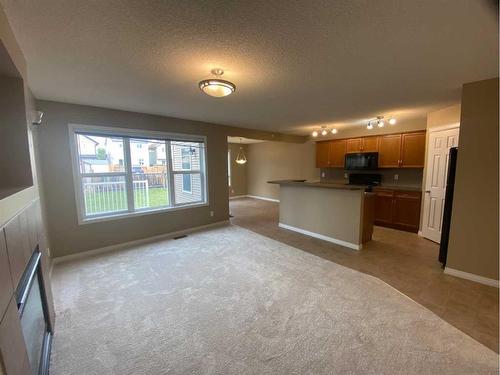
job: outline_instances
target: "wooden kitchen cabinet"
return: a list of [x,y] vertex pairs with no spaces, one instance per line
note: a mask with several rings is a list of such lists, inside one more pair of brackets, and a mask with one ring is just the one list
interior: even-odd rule
[[402,134],[402,139],[400,165],[402,167],[413,168],[417,168],[424,167],[425,153],[425,146],[426,136],[425,132],[417,132],[415,133],[406,133]]
[[372,152],[378,152],[378,138],[380,137],[374,136],[369,136],[371,137],[355,138],[346,140],[346,153]]
[[339,139],[328,141],[321,141],[316,143],[316,168],[340,167],[344,167],[344,158],[346,153],[373,152],[378,152],[378,164],[379,168],[424,168],[426,134],[425,131],[394,134],[346,139]]
[[362,151],[362,145],[363,139],[361,138],[355,138],[353,139],[347,139],[346,142],[346,153],[357,153]]
[[317,142],[316,145],[316,168],[340,167],[344,167],[344,161],[346,146],[346,140],[337,140]]
[[401,134],[394,134],[390,135],[381,136],[379,140],[379,151],[378,164],[379,168],[398,168],[400,165],[400,161],[401,145],[402,139]]
[[391,224],[393,216],[393,204],[394,192],[389,190],[380,190],[376,192],[375,207],[375,223],[378,225]]
[[339,167],[343,168],[344,167],[346,148],[346,140],[334,140],[330,142],[329,157],[329,161],[330,167]]
[[394,199],[393,218],[393,224],[398,228],[412,232],[418,232],[420,217],[420,199],[421,195],[420,192],[412,192],[396,191]]
[[366,137],[362,138],[362,152],[378,152],[379,150],[379,137],[375,136],[371,137]]
[[330,141],[324,141],[320,142],[316,142],[316,167],[319,168],[326,168],[330,166],[329,163],[329,157]]
[[375,224],[416,233],[418,232],[420,219],[421,193],[418,191],[406,191],[383,189],[375,189],[376,198],[375,199]]

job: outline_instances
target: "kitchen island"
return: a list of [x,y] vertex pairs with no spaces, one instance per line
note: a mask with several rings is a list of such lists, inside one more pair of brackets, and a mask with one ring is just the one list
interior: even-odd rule
[[280,180],[267,182],[280,185],[280,195],[279,226],[283,228],[331,242],[351,249],[360,250],[363,244],[371,239],[373,231],[374,211],[374,194],[365,192],[366,187],[361,185],[354,185],[318,182],[311,182],[299,180]]

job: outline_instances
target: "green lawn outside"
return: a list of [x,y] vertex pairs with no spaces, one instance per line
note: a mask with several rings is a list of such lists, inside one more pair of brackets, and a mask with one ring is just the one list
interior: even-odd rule
[[[107,212],[113,212],[127,209],[127,201],[125,191],[121,191],[100,192],[90,193],[86,193],[85,198],[86,214],[89,215]],[[149,206],[146,205],[145,192],[144,190],[134,190],[134,204],[136,208],[141,208],[150,207],[150,208],[166,206],[169,204],[169,200],[166,187],[154,187],[149,189]]]

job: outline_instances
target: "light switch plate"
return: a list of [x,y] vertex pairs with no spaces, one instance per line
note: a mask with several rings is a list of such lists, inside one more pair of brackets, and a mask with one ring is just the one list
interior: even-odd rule
[[399,175],[397,174],[394,175],[394,180],[399,180]]
[[321,178],[325,178],[326,176],[325,172],[321,172]]

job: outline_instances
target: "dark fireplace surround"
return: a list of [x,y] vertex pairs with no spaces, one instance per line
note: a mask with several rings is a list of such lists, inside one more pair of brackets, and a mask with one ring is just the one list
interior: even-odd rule
[[49,375],[49,368],[52,337],[53,328],[50,323],[46,292],[42,278],[41,263],[42,254],[37,246],[32,254],[16,289],[15,295],[23,334],[30,364],[34,375]]

